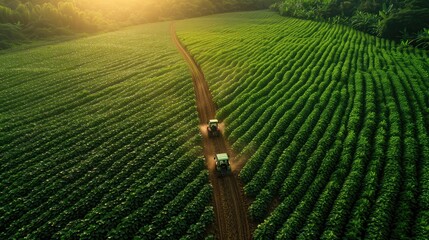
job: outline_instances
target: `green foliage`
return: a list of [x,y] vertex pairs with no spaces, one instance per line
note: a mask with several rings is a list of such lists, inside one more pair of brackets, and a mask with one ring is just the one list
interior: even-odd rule
[[[180,19],[199,16],[221,12],[267,8],[274,0],[189,0],[185,1],[171,0],[127,0],[129,1],[111,0],[107,1],[103,0],[37,0],[23,1],[16,0],[14,1],[0,1],[0,23],[22,24],[21,34],[25,35],[28,39],[46,38],[59,35],[69,35],[75,33],[90,33],[113,30],[119,27],[165,20]],[[19,42],[21,38],[15,38],[1,41],[5,44],[0,45],[0,49],[10,45],[12,41]]]
[[380,31],[380,36],[388,38],[399,39],[403,38],[405,33],[412,35],[417,34],[425,28],[429,28],[429,8],[425,8],[421,9],[405,9],[398,12],[385,19],[381,22]]
[[350,23],[352,27],[358,30],[369,33],[375,35],[377,35],[378,31],[378,26],[380,19],[378,15],[360,11],[357,11],[355,15],[353,15],[350,19]]
[[291,16],[295,17],[320,21],[323,20],[330,22],[348,25],[358,30],[378,36],[396,40],[408,39],[413,45],[425,48],[427,44],[419,44],[415,41],[418,35],[424,28],[429,28],[429,1],[421,0],[398,1],[394,0],[389,1],[375,0],[364,0],[360,1],[354,0],[334,0],[330,1],[310,0],[283,0],[272,5],[271,9],[278,11],[282,15]]
[[423,30],[417,33],[417,35],[414,40],[414,44],[418,47],[426,49],[429,49],[429,28],[424,28]]
[[[252,239],[426,239],[427,235],[428,194],[429,128],[429,92],[427,51],[403,47],[390,41],[372,36],[345,26],[275,16],[268,12],[226,14],[201,18],[198,22],[187,20],[177,24],[179,36],[203,69],[221,116],[226,123],[226,134],[238,154],[250,158],[239,174],[244,184],[244,193],[253,200],[248,209],[251,218],[258,223]],[[376,17],[376,14],[362,13],[364,17]]]
[[331,15],[330,11],[331,11],[330,7],[333,1],[329,0],[323,1],[299,0],[292,0],[288,1],[284,1],[273,6],[273,8],[278,10],[282,16],[283,15],[292,16],[307,19],[319,19],[325,17],[330,17]]
[[13,23],[17,21],[17,14],[11,9],[7,7],[0,5],[0,23]]
[[[245,185],[245,193],[255,198],[249,209],[249,215],[260,223],[254,233],[254,239],[325,239],[364,238],[377,239],[398,238],[425,239],[428,233],[429,191],[429,94],[427,52],[400,46],[391,41],[374,37],[344,26],[280,17],[266,11],[215,15],[177,22],[178,35],[203,69],[218,107],[220,117],[227,123],[226,134],[237,152],[251,158],[239,174]],[[146,25],[65,43],[26,50],[6,50],[0,57],[0,154],[0,238],[59,239],[99,238],[174,239],[204,239],[206,227],[212,223],[211,191],[201,154],[198,124],[192,83],[185,64],[172,46],[166,23]],[[4,29],[15,29],[20,25],[8,24]],[[421,38],[426,39],[426,29]]]
[[[157,23],[62,43],[23,50],[5,50],[0,57],[0,150],[1,154],[0,165],[0,239],[51,239],[110,238],[127,239],[140,236],[153,236],[174,233],[174,238],[202,239],[206,229],[213,222],[212,191],[202,155],[197,112],[195,106],[192,82],[185,63],[172,44],[167,23]],[[18,27],[8,24],[8,29]]]
[[21,24],[3,23],[5,24],[0,24],[0,49],[5,48],[11,47],[13,43],[14,40],[24,40],[25,38],[23,34],[22,33],[22,26]]

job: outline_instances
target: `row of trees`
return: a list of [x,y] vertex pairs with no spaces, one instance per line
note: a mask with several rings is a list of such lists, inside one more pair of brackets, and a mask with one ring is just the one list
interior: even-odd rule
[[178,19],[199,16],[221,12],[266,8],[274,1],[270,0],[189,0],[185,1],[175,0],[151,0],[141,1],[137,0],[119,1],[88,0],[0,0],[0,49],[8,47],[14,43],[28,39],[42,38],[52,36],[77,33],[91,33],[106,30],[111,30],[122,26],[173,19]]
[[406,45],[411,44],[420,47],[429,49],[429,1],[425,0],[406,0],[402,1],[396,0],[281,0],[271,6],[275,10],[284,15],[316,20],[326,20],[351,26],[357,29],[377,36],[391,39],[400,40]]

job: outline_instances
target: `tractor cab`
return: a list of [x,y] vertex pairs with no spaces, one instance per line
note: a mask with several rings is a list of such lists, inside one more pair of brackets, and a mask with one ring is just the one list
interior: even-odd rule
[[222,176],[224,176],[230,173],[231,172],[231,168],[229,162],[229,158],[227,153],[221,153],[215,155],[216,167],[217,173]]
[[208,123],[207,129],[208,131],[208,135],[211,137],[215,136],[219,136],[220,133],[218,123],[219,125],[219,121],[216,119],[210,119]]

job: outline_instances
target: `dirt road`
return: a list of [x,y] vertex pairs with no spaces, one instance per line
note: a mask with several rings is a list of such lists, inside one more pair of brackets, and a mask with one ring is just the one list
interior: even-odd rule
[[[232,170],[232,174],[225,177],[218,177],[216,173],[214,157],[215,153],[221,153],[225,152],[229,154],[232,163],[235,155],[232,151],[222,133],[220,137],[209,138],[207,132],[206,125],[209,119],[215,118],[216,112],[216,108],[214,103],[206,81],[201,70],[194,60],[182,45],[177,36],[175,31],[174,24],[171,24],[170,30],[173,41],[184,58],[187,62],[191,72],[193,80],[199,118],[200,120],[200,130],[203,136],[203,146],[211,184],[213,184],[215,217],[215,235],[217,239],[241,239],[239,240],[251,239],[251,233],[247,213],[247,208],[241,185],[238,179],[238,174],[241,164],[231,164]],[[224,128],[223,123],[221,126],[221,132]]]

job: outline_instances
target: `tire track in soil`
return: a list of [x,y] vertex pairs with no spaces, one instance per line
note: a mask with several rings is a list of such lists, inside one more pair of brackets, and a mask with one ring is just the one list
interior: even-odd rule
[[[170,27],[170,33],[173,41],[177,48],[188,64],[192,76],[196,98],[197,108],[200,121],[199,127],[203,137],[203,146],[206,162],[209,172],[209,178],[213,188],[213,201],[215,212],[215,221],[214,232],[217,239],[238,239],[242,240],[251,239],[251,226],[250,228],[247,212],[247,203],[244,196],[242,185],[238,178],[238,174],[243,164],[243,161],[234,161],[235,155],[224,137],[223,131],[224,125],[220,124],[221,135],[219,137],[209,138],[206,127],[208,120],[215,118],[216,112],[216,108],[209,90],[208,85],[200,68],[181,43],[176,34],[173,22]],[[230,157],[230,161],[232,174],[225,177],[218,177],[216,173],[214,157],[216,153],[221,153],[226,152]]]

